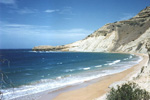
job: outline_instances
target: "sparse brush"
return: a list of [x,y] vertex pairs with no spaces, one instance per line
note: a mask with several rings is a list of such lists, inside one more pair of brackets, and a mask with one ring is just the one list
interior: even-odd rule
[[150,100],[150,93],[143,89],[140,89],[138,85],[135,83],[126,83],[121,86],[117,86],[117,89],[113,88],[112,87],[108,95],[107,96],[107,100]]
[[141,73],[143,73],[144,69],[144,65],[141,69]]

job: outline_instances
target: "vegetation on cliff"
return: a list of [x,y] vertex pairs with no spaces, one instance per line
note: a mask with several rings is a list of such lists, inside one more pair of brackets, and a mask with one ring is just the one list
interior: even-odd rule
[[107,96],[107,100],[150,100],[150,93],[143,89],[140,89],[138,85],[135,83],[126,83],[121,86],[117,86],[117,89],[113,88],[112,87],[108,95]]

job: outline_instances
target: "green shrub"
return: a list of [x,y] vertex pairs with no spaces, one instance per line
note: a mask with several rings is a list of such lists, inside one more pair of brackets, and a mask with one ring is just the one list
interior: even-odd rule
[[107,100],[150,100],[150,93],[143,89],[140,89],[138,85],[134,83],[126,83],[121,86],[117,86],[117,89],[113,88],[112,87],[108,95],[107,96]]
[[141,69],[141,73],[143,73],[144,69],[144,65]]

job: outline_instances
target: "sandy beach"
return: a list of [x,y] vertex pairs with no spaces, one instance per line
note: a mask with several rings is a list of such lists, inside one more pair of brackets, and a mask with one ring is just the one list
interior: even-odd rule
[[[66,91],[62,89],[61,92],[59,92],[53,96],[53,100],[93,100],[101,96],[102,96],[109,91],[109,86],[114,83],[116,82],[123,81],[129,81],[131,78],[132,77],[140,71],[143,66],[147,66],[146,65],[148,61],[148,56],[144,54],[135,54],[135,55],[143,57],[142,61],[141,61],[136,65],[135,65],[132,67],[122,72],[115,74],[102,77],[100,79],[96,79],[97,81],[93,83],[86,86],[80,88],[70,89],[69,89]],[[40,98],[38,99],[40,100],[51,100],[52,95],[50,92],[45,94]]]
[[[132,94],[139,94],[134,96],[137,99],[149,99],[150,87],[150,0],[137,0],[125,0],[127,1],[120,0],[116,1],[106,0],[83,0],[35,0],[11,0],[0,0],[0,56],[0,100],[104,100],[108,99],[109,93],[111,99],[115,97],[123,99],[126,98],[133,98]],[[130,83],[136,84],[138,90],[134,89],[134,85],[131,85],[131,89],[127,88],[127,94],[123,88],[123,94],[119,89],[119,87],[124,88],[124,86],[130,86]],[[117,91],[119,90],[119,93],[110,94],[113,87]],[[132,88],[134,93],[130,93]]]

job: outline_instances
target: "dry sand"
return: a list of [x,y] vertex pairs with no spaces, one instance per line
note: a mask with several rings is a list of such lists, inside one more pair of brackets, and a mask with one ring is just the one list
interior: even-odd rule
[[[105,94],[109,91],[109,86],[115,82],[122,81],[128,81],[131,77],[132,76],[137,73],[138,73],[141,68],[147,64],[148,60],[148,56],[144,54],[137,54],[135,55],[142,56],[143,58],[143,59],[139,64],[135,65],[132,67],[122,72],[116,74],[110,75],[103,77],[98,81],[95,83],[89,85],[85,87],[78,89],[61,93],[52,100],[92,100],[93,100]],[[51,93],[47,93],[47,94],[42,96],[39,100],[51,100],[49,97],[51,96]]]

